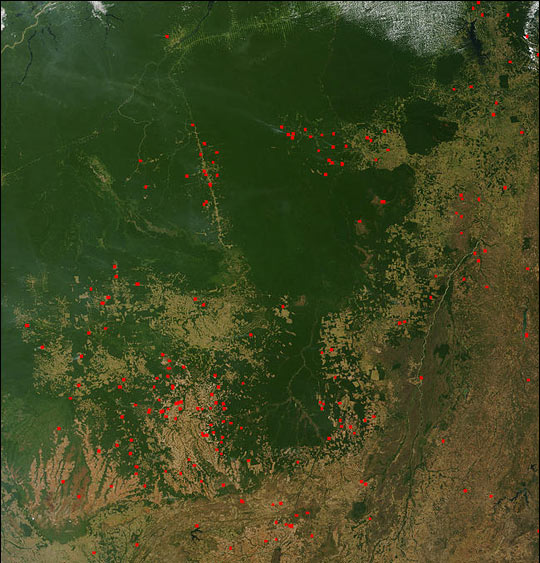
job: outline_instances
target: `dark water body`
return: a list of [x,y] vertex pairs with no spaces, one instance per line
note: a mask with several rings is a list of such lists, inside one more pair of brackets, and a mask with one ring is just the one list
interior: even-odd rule
[[468,33],[467,33],[470,45],[475,56],[480,64],[483,64],[485,57],[483,50],[482,43],[480,39],[478,38],[476,30],[476,21],[473,21],[469,24]]

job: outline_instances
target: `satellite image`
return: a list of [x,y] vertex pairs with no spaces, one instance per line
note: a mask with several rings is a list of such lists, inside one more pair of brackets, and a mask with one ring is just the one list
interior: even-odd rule
[[4,562],[383,563],[530,563],[539,557],[539,285],[539,1],[290,1],[7,1],[1,3],[1,277],[2,329],[1,557]]

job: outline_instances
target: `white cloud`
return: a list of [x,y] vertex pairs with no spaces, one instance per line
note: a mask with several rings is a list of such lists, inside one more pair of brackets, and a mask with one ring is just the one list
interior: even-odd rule
[[527,41],[529,54],[534,66],[538,66],[538,59],[537,55],[539,46],[539,36],[538,32],[539,20],[539,3],[538,1],[532,2],[528,13],[524,29],[524,35]]
[[449,1],[417,1],[413,2],[379,1],[340,1],[327,3],[339,8],[345,18],[367,24],[369,30],[369,22],[374,24],[373,31],[382,32],[387,39],[397,42],[402,42],[420,54],[429,54],[448,47],[459,28],[459,19],[463,14],[463,7],[461,2]]
[[101,17],[107,13],[107,10],[103,2],[99,1],[89,1],[92,6],[93,10],[93,14],[96,18],[101,19]]

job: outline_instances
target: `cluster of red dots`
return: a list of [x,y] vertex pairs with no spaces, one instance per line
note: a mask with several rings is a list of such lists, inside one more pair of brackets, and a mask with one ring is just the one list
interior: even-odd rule
[[[314,134],[307,133],[307,128],[303,127],[303,133],[298,133],[305,138],[312,139],[324,137],[324,133]],[[297,134],[294,130],[293,131],[285,132],[286,136],[292,141],[295,140]],[[326,166],[332,166],[336,165],[336,161],[330,157],[326,157]],[[335,144],[330,144],[329,150],[335,150],[339,147]],[[373,138],[366,134],[365,139],[369,142],[373,142]],[[350,148],[348,143],[343,143],[343,149],[348,149]],[[339,166],[344,168],[345,162],[343,161],[339,161]],[[322,173],[324,177],[328,177],[329,173],[327,170]],[[286,125],[279,125],[280,130],[284,130]],[[322,149],[320,148],[316,148],[316,153],[321,153]],[[336,138],[336,132],[332,131],[331,136]],[[383,129],[381,134],[386,134],[388,129]],[[385,204],[387,200],[380,200],[380,204]],[[386,147],[384,152],[389,152],[390,148]],[[374,158],[374,162],[378,162],[379,158]],[[362,220],[358,220],[359,224]]]
[[[205,164],[206,161],[203,149],[198,151],[198,156],[201,160],[201,173],[204,178],[206,178],[208,187],[212,188],[214,185],[213,181],[209,179],[210,177],[210,173]],[[202,207],[206,207],[210,205],[209,200],[205,199],[202,203]],[[208,143],[206,141],[202,141],[202,147],[208,147]],[[190,174],[185,172],[184,176],[186,179],[190,179]],[[217,164],[215,160],[211,160],[209,164],[213,165]],[[215,172],[214,175],[215,178],[219,178],[219,173]],[[215,149],[214,155],[219,155],[219,151]],[[144,187],[145,190],[149,188],[149,184],[145,184]],[[190,123],[191,127],[195,128],[195,123]],[[138,159],[138,162],[141,163],[144,161],[142,159]],[[217,157],[216,156],[211,157],[214,159]],[[164,37],[168,38],[169,34]]]
[[[475,11],[477,5],[478,6],[482,3],[478,0],[476,2],[476,6],[472,4],[471,9],[473,11]],[[480,16],[481,17],[485,17],[485,13],[481,11]],[[509,18],[510,17],[510,13],[506,12],[505,17]]]
[[[173,376],[172,372],[173,368],[171,365],[173,361],[171,358],[167,358],[165,353],[161,351],[160,356],[164,365],[164,378],[169,379]],[[128,440],[127,456],[131,457],[136,455],[134,450],[131,445],[136,446],[136,440],[131,436]],[[164,406],[157,410],[164,419],[169,418],[169,413],[172,407]],[[213,406],[209,404],[208,409],[211,410],[220,403],[221,410],[226,411],[225,401],[213,400]],[[184,399],[177,399],[173,403],[180,413],[184,408]],[[121,383],[116,384],[117,390],[123,390],[127,378],[124,376],[120,378]],[[201,432],[201,437],[209,437],[216,434],[215,429],[210,432]],[[211,398],[215,398],[215,392],[220,390],[222,386],[217,384],[214,391],[209,394]],[[134,475],[138,477],[140,465],[137,462],[134,466]],[[100,304],[104,304],[113,298],[107,294],[104,301],[100,301]],[[150,415],[153,411],[152,407],[142,407],[146,409],[146,414]],[[118,440],[114,444],[114,448],[121,449],[121,441]],[[190,464],[192,468],[196,468],[198,464],[192,462],[190,458],[186,459]],[[198,405],[194,407],[196,411],[202,411],[206,408]],[[170,391],[174,391],[176,386],[173,382],[169,386]],[[118,272],[118,265],[113,263],[113,270]],[[98,447],[96,450],[97,454],[102,454],[102,448]],[[188,368],[185,364],[180,364],[180,368],[184,370]],[[156,397],[156,402],[162,403],[162,397]],[[154,381],[159,381],[162,376],[154,376]],[[141,488],[146,489],[149,484],[143,483]],[[133,408],[139,407],[139,403],[132,403]],[[221,434],[220,444],[222,444],[225,436]],[[76,498],[81,499],[83,494],[77,493]],[[89,336],[93,333],[90,329],[85,332]],[[193,297],[193,302],[198,303],[198,297]],[[31,323],[24,323],[25,328],[29,328]],[[156,383],[151,386],[152,390],[156,390]],[[57,426],[55,430],[62,431],[61,426]],[[120,419],[125,419],[126,415],[122,413]],[[66,479],[61,479],[61,484],[65,484]],[[135,282],[135,286],[141,286],[140,282]],[[200,307],[205,307],[206,303],[202,302]],[[118,279],[118,274],[114,273],[114,278]],[[163,469],[163,473],[168,473],[168,469]],[[85,354],[80,354],[78,357],[83,358]],[[217,378],[217,373],[214,373],[212,377]],[[81,383],[77,383],[77,387],[81,388]],[[174,421],[178,420],[178,416],[174,416]],[[183,475],[183,471],[179,471],[178,475]],[[113,488],[114,484],[109,484],[109,488]],[[94,291],[94,287],[90,287],[90,291]],[[73,401],[73,396],[68,398]],[[218,453],[223,456],[223,451]],[[42,344],[41,349],[46,348]],[[199,481],[203,484],[203,478]],[[227,422],[222,419],[222,423]],[[213,427],[212,422],[209,427]],[[234,423],[229,421],[230,425]],[[215,451],[219,451],[218,447]]]
[[[217,394],[222,388],[222,384],[216,384],[214,391],[210,392],[210,404],[206,406],[194,405],[195,411],[202,412],[207,408],[208,410],[219,409],[224,413],[227,409],[226,402],[218,399]],[[171,379],[173,369],[170,365],[173,359],[167,358],[165,362],[166,354],[162,352],[161,357],[166,365],[164,375],[166,379]],[[209,423],[208,431],[201,430],[201,438],[216,438],[216,430],[213,429],[214,423]],[[128,439],[127,455],[130,456],[136,455],[134,451],[136,442],[134,436]],[[172,407],[159,405],[163,407],[155,410],[167,420]],[[177,407],[179,412],[182,412],[185,407],[184,399],[177,399],[171,402],[173,406]],[[218,446],[214,449],[219,455],[223,456],[223,451],[220,451],[220,447],[226,438],[225,434],[219,434]],[[99,299],[100,306],[106,306],[107,302],[112,301],[114,296],[106,295]],[[342,418],[339,418],[339,428],[344,429],[353,430],[352,424],[345,424]],[[121,377],[121,383],[116,384],[118,390],[123,390],[126,382],[126,377]],[[294,130],[286,133],[286,135],[291,141],[295,140],[297,134]],[[119,279],[118,264],[113,264],[114,275],[114,279]],[[336,165],[336,161],[327,156],[326,161],[327,166],[332,166]],[[199,466],[188,457],[187,461],[193,470]],[[303,128],[303,132],[307,138],[311,139],[315,138],[315,134],[307,134],[307,128]],[[202,175],[208,179],[210,174],[207,168],[202,168]],[[140,467],[139,462],[133,465],[135,470],[134,475],[138,476]],[[146,409],[146,415],[152,414],[152,407],[145,406],[140,408]],[[320,410],[323,411],[326,404],[323,400],[319,400]],[[461,202],[465,202],[465,196],[463,192],[458,194]],[[175,391],[176,383],[170,383],[169,386],[170,391]],[[453,212],[461,219],[464,219],[464,214],[457,211]],[[373,139],[370,135],[366,135],[365,140],[372,144]],[[202,161],[204,167],[205,163],[203,152],[199,152],[198,154]],[[233,425],[233,422],[222,419],[221,424]],[[117,440],[114,444],[114,448],[121,448],[121,442]],[[368,487],[368,482],[360,479],[359,483],[365,487]],[[295,524],[288,522],[284,522],[284,526],[293,528]],[[407,324],[407,320],[397,321],[398,326]],[[205,199],[202,204],[204,208],[209,204],[209,200]],[[243,505],[246,504],[246,499],[240,498],[239,503]],[[388,202],[384,199],[379,199],[379,203],[384,205]],[[335,150],[337,145],[332,143],[329,150]],[[87,336],[92,336],[92,330],[88,329],[86,332]],[[339,160],[339,166],[344,168],[345,162]],[[84,359],[85,355],[82,353],[78,353],[79,359]],[[133,283],[137,287],[142,286],[138,280]],[[156,402],[162,403],[162,397],[156,397]],[[208,187],[213,188],[213,182],[208,180]],[[30,328],[30,322],[26,322],[23,327]],[[101,454],[103,449],[97,448],[96,450],[97,454]],[[82,499],[81,493],[77,493],[75,498]],[[193,297],[193,302],[198,304],[198,297]],[[278,501],[277,506],[283,506],[284,501]],[[299,518],[301,513],[294,513],[294,518]],[[124,421],[126,414],[120,414],[120,418]],[[330,137],[335,137],[337,133],[333,130]],[[350,146],[345,142],[342,147],[346,149]],[[463,488],[463,493],[471,492],[467,488]],[[305,511],[303,516],[309,516],[311,512]],[[200,302],[201,307],[206,307],[206,302]],[[154,381],[160,381],[160,376],[155,376]],[[156,384],[154,383],[151,388],[154,392],[156,389]],[[530,333],[525,332],[523,337],[528,338]],[[38,348],[45,350],[45,345],[41,344]],[[57,426],[56,431],[60,432],[63,427]],[[143,482],[142,488],[146,489],[148,484]],[[476,259],[477,264],[481,262],[479,255]],[[491,112],[491,117],[496,117],[496,112]],[[202,142],[203,147],[207,147],[207,141]],[[481,254],[486,254],[488,250],[484,248]],[[182,369],[188,369],[184,364],[180,364]],[[77,388],[81,388],[82,383],[76,383]],[[139,407],[138,403],[133,403],[133,408]],[[505,185],[502,188],[505,192],[509,186]],[[181,469],[177,474],[182,477],[183,473]],[[524,131],[520,129],[519,134],[524,136]],[[495,100],[494,105],[499,106],[499,101]],[[247,458],[246,462],[251,464],[251,458]],[[61,484],[65,484],[67,480],[61,479]],[[144,190],[148,189],[149,185],[145,183]],[[280,129],[284,131],[284,125],[279,125]],[[475,249],[472,256],[477,256],[477,252]],[[373,414],[370,419],[375,419],[377,415]],[[474,87],[472,84],[467,87],[472,90]],[[253,337],[253,333],[249,331],[248,336]],[[328,352],[333,352],[334,348],[330,347]],[[332,437],[328,436],[326,441],[331,441]],[[164,467],[163,472],[168,473],[168,469]],[[108,488],[113,488],[114,484],[110,483]],[[388,133],[386,129],[383,129],[382,134]],[[364,423],[368,422],[368,418],[363,418]],[[139,542],[135,542],[134,546],[139,547]],[[512,64],[512,59],[508,59],[508,64]],[[324,133],[320,133],[318,137],[324,137]],[[89,291],[94,291],[94,287],[89,287]],[[433,296],[429,294],[429,299],[433,301]],[[280,520],[275,520],[274,522],[277,526]],[[268,543],[269,539],[263,539],[264,543]],[[215,156],[219,154],[219,151],[214,151]],[[328,172],[324,172],[323,175],[328,177]],[[321,350],[319,354],[324,355],[324,350]],[[233,549],[233,546],[228,546],[229,551]],[[143,160],[139,158],[138,162],[142,164]],[[185,178],[189,178],[189,174],[185,173]],[[219,177],[219,173],[215,173],[215,178]],[[481,197],[477,197],[477,201],[481,202]],[[103,330],[108,330],[108,326],[104,326]],[[217,374],[215,372],[212,377],[217,378]],[[296,465],[300,464],[300,460],[296,460]],[[226,483],[221,483],[221,487],[225,487]],[[489,498],[493,498],[494,494],[489,494]],[[313,538],[315,534],[311,533],[309,537]],[[445,444],[444,437],[440,443]],[[276,503],[272,502],[271,506],[275,507]],[[472,8],[473,12],[476,8],[473,4]],[[195,127],[195,123],[191,123],[191,127]],[[215,164],[215,160],[211,160],[211,164]],[[179,418],[174,415],[175,422]],[[199,528],[199,524],[195,524],[195,528]],[[511,17],[508,12],[505,17]],[[322,149],[316,149],[319,154]],[[531,271],[527,265],[526,271]],[[464,276],[461,281],[467,281]],[[283,303],[280,308],[286,308]],[[484,17],[483,11],[479,16]],[[386,147],[385,152],[391,150]],[[361,218],[356,221],[362,223]],[[423,380],[423,376],[419,376],[420,380]],[[170,37],[167,33],[164,38]],[[73,401],[73,396],[68,398]],[[356,435],[356,430],[351,432]],[[96,551],[91,551],[94,556]],[[456,91],[455,86],[451,90]],[[433,277],[438,278],[437,273]],[[203,484],[203,478],[199,480]],[[273,540],[278,541],[277,536]],[[483,286],[487,289],[489,285]],[[459,232],[463,235],[463,230]],[[341,400],[337,402],[341,405]],[[368,520],[373,519],[368,516]],[[479,1],[475,4],[480,5]],[[241,385],[246,384],[243,381]],[[375,161],[379,160],[375,157]],[[530,381],[529,377],[526,381]]]

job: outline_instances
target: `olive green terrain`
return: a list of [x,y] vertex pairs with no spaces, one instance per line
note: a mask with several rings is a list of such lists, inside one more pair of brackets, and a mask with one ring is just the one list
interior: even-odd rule
[[89,3],[10,2],[2,37],[2,558],[8,561],[283,561],[529,562],[538,558],[538,70],[521,35],[531,2],[483,2],[484,17],[465,3],[454,42],[435,54],[423,55],[343,17],[336,2],[126,2],[113,4],[98,18]]

